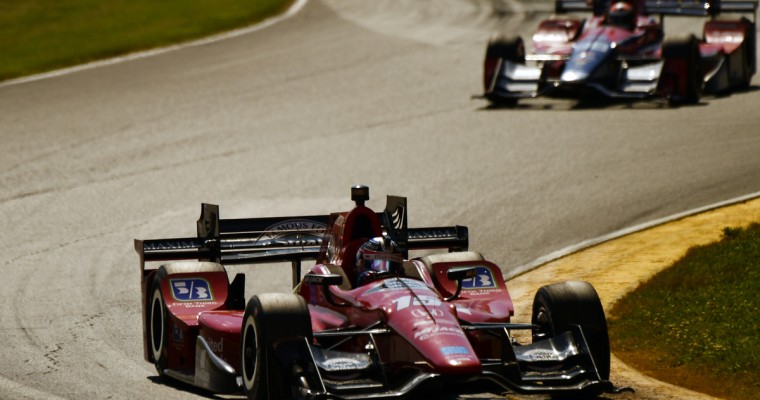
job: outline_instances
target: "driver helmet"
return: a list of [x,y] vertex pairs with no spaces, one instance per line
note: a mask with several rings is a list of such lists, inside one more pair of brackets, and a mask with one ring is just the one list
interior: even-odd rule
[[400,249],[396,243],[387,236],[380,236],[371,239],[361,245],[356,254],[356,260],[357,276],[361,277],[362,274],[370,272],[374,274],[390,272],[399,274],[402,270],[403,256]]
[[633,6],[629,2],[623,1],[617,1],[612,4],[609,10],[608,17],[608,23],[611,25],[623,27],[631,29],[635,26],[635,16]]

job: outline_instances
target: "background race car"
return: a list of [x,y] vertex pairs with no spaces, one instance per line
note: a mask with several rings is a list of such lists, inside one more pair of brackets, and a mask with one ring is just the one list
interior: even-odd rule
[[[704,91],[711,93],[721,93],[749,87],[757,67],[755,17],[758,4],[756,0],[721,1],[633,0],[592,0],[585,1],[555,0],[556,17],[541,22],[532,38],[532,51],[527,54],[522,37],[496,34],[488,42],[484,64],[484,97],[496,105],[514,106],[519,99],[543,96],[567,96],[585,99],[613,98],[622,99],[664,98],[675,104],[698,103]],[[701,39],[689,34],[666,38],[664,32],[665,16],[707,17]],[[590,11],[593,15],[587,18],[564,14]],[[733,13],[733,18],[717,18],[724,13]],[[737,15],[752,15],[752,20]]]

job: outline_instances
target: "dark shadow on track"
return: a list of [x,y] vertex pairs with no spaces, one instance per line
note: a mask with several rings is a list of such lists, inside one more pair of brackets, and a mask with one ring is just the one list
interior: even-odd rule
[[[479,111],[500,111],[545,110],[549,111],[560,110],[580,110],[629,109],[638,109],[649,110],[656,109],[669,110],[692,107],[702,107],[709,106],[710,101],[723,99],[750,93],[760,91],[760,85],[752,85],[746,88],[736,89],[723,93],[704,95],[698,104],[670,104],[667,99],[655,98],[636,100],[622,100],[606,98],[597,98],[591,97],[578,99],[574,98],[550,97],[520,99],[515,102],[489,103],[475,110]],[[488,101],[479,96],[471,96],[473,100]]]
[[146,378],[153,383],[159,385],[172,388],[178,391],[203,397],[209,399],[218,399],[218,400],[234,398],[235,399],[244,399],[245,397],[242,392],[239,394],[225,394],[224,397],[219,397],[214,393],[191,385],[177,380],[166,377],[154,376],[150,376]]

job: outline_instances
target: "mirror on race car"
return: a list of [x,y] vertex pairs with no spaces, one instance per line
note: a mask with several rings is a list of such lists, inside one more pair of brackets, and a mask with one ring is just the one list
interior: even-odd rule
[[448,279],[457,282],[457,288],[454,294],[450,297],[445,300],[450,301],[454,299],[458,298],[462,288],[462,280],[469,278],[473,278],[477,276],[477,267],[473,266],[469,266],[465,267],[458,267],[452,268],[448,270],[446,275]]
[[322,275],[318,274],[306,274],[303,279],[304,283],[311,285],[339,286],[343,283],[343,279],[341,275],[335,274]]
[[339,303],[335,301],[328,287],[329,286],[340,286],[343,282],[343,277],[338,274],[329,274],[325,275],[308,273],[303,277],[303,282],[309,285],[318,285],[323,287],[323,293],[327,302],[336,307],[344,307],[349,305],[346,303]]

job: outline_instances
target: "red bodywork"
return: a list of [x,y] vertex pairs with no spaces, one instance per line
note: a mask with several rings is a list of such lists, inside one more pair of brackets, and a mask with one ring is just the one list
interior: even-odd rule
[[[486,322],[507,323],[515,311],[499,268],[495,264],[485,261],[470,261],[434,264],[432,276],[421,260],[414,260],[408,263],[407,276],[385,278],[356,288],[340,288],[334,285],[328,288],[333,301],[328,301],[322,287],[302,285],[297,292],[309,302],[314,332],[344,328],[364,329],[381,322],[396,334],[382,338],[387,342],[377,346],[382,359],[427,363],[431,371],[453,375],[471,375],[481,373],[478,359],[495,357],[493,342],[473,333],[469,338],[462,330],[459,320],[475,323]],[[448,302],[443,299],[456,292],[456,283],[447,279],[445,273],[449,268],[475,265],[480,270],[471,288],[467,282],[458,299]],[[337,269],[318,264],[310,272],[314,274],[329,275]],[[366,343],[359,342],[352,345],[360,347]]]
[[[357,276],[354,269],[356,250],[369,238],[383,234],[383,227],[376,213],[362,204],[348,212],[333,214],[316,265],[309,270],[309,274],[328,275],[337,272],[344,276],[344,285],[325,287],[301,284],[295,290],[308,302],[314,332],[351,328],[360,330],[381,322],[395,333],[377,338],[381,358],[403,364],[422,363],[431,371],[447,375],[478,375],[481,371],[480,358],[495,358],[501,348],[494,339],[476,332],[465,333],[460,326],[460,320],[472,323],[507,323],[515,311],[500,268],[472,253],[473,261],[443,262],[426,266],[420,258],[404,262],[407,274],[389,277],[358,287],[353,287]],[[166,351],[168,369],[191,375],[196,368],[196,339],[201,336],[217,356],[236,369],[240,364],[240,338],[243,310],[229,308],[227,302],[229,286],[227,273],[220,271],[170,275],[161,281],[161,289],[168,312],[167,327],[170,339]],[[177,298],[171,282],[188,280],[192,282],[202,280],[208,283],[208,297],[203,300],[184,301]],[[464,266],[478,267],[478,276],[464,282],[460,295],[453,301],[444,300],[456,293],[457,283],[448,279],[445,274],[449,269]],[[150,285],[157,271],[143,269],[143,297],[146,311],[150,306]],[[145,360],[152,362],[157,361],[151,356],[149,332],[145,328]],[[358,349],[367,343],[355,341],[348,344]],[[327,301],[324,291],[329,289],[333,301]]]
[[[678,102],[696,102],[703,91],[707,93],[724,93],[734,89],[748,87],[756,70],[755,21],[746,18],[716,19],[722,13],[756,13],[757,0],[708,1],[683,2],[674,0],[653,2],[641,0],[630,1],[634,18],[629,22],[611,18],[606,11],[611,3],[600,0],[581,2],[566,0],[555,0],[558,16],[541,22],[532,38],[532,46],[529,54],[514,51],[515,45],[523,46],[522,39],[496,36],[489,42],[484,63],[484,97],[498,104],[502,100],[544,96],[576,96],[591,93],[605,97],[622,99],[665,98]],[[665,15],[711,17],[704,25],[702,38],[691,35],[666,40],[663,27]],[[561,15],[565,12],[579,12],[593,11],[593,15],[586,18]],[[692,45],[686,41],[694,41],[694,51],[686,49]]]
[[[490,358],[497,349],[492,340],[475,332],[465,335],[459,324],[459,319],[472,323],[489,322],[508,323],[515,310],[499,267],[489,261],[466,261],[433,264],[431,272],[419,258],[405,263],[410,276],[390,277],[356,288],[350,286],[355,281],[354,260],[358,247],[371,237],[382,234],[381,224],[376,214],[368,207],[358,206],[351,211],[335,215],[324,253],[319,256],[327,263],[319,263],[310,269],[309,273],[328,275],[340,269],[346,277],[343,287],[330,286],[328,290],[336,301],[351,306],[336,306],[327,301],[322,286],[299,285],[296,292],[308,301],[314,332],[344,328],[364,329],[381,321],[397,334],[382,338],[389,343],[379,347],[383,359],[410,362],[425,361],[431,370],[446,374],[472,375],[480,372],[479,358]],[[240,365],[240,337],[243,310],[227,310],[228,278],[225,272],[201,272],[187,275],[173,275],[161,284],[169,316],[169,346],[168,369],[187,371],[195,369],[195,346],[197,335],[202,336],[215,353],[233,367]],[[202,279],[209,283],[211,295],[208,301],[180,301],[174,298],[170,280],[182,278]],[[457,283],[446,279],[448,268],[474,266],[480,268],[478,277],[466,282],[458,299],[448,302],[443,299],[454,294]],[[145,359],[154,363],[149,351],[149,336],[145,332]],[[153,274],[148,274],[143,282],[145,299]],[[365,343],[353,343],[352,346],[361,346]]]
[[[364,206],[361,199],[351,211],[320,216],[220,220],[217,206],[203,204],[197,238],[135,240],[135,246],[141,257],[145,360],[155,364],[159,373],[216,392],[240,391],[243,383],[250,394],[252,356],[263,350],[282,357],[295,357],[308,382],[309,398],[359,398],[369,392],[378,398],[397,398],[422,389],[427,382],[461,384],[482,381],[497,388],[525,392],[611,391],[611,383],[596,370],[581,332],[569,333],[529,344],[518,344],[510,338],[510,329],[531,330],[533,325],[509,323],[515,310],[499,266],[468,250],[467,227],[407,228],[406,198],[389,196],[385,211],[380,214]],[[265,321],[269,311],[256,312],[261,295],[244,304],[244,276],[240,273],[230,282],[224,264],[247,264],[292,261],[294,282],[293,295],[280,294],[301,305],[301,314],[280,314],[283,319],[294,315],[309,328],[286,340],[291,342],[276,342],[291,329],[279,322],[278,337],[268,337],[272,346],[254,352],[249,338],[250,321]],[[402,273],[385,274],[358,286],[355,266],[356,252],[368,239],[383,235],[394,237],[405,256]],[[424,251],[447,248],[448,252],[409,259],[408,251]],[[199,262],[172,262],[155,269],[145,268],[146,262],[195,259]],[[317,260],[301,281],[300,264],[303,259]],[[366,187],[351,188],[361,194]]]

